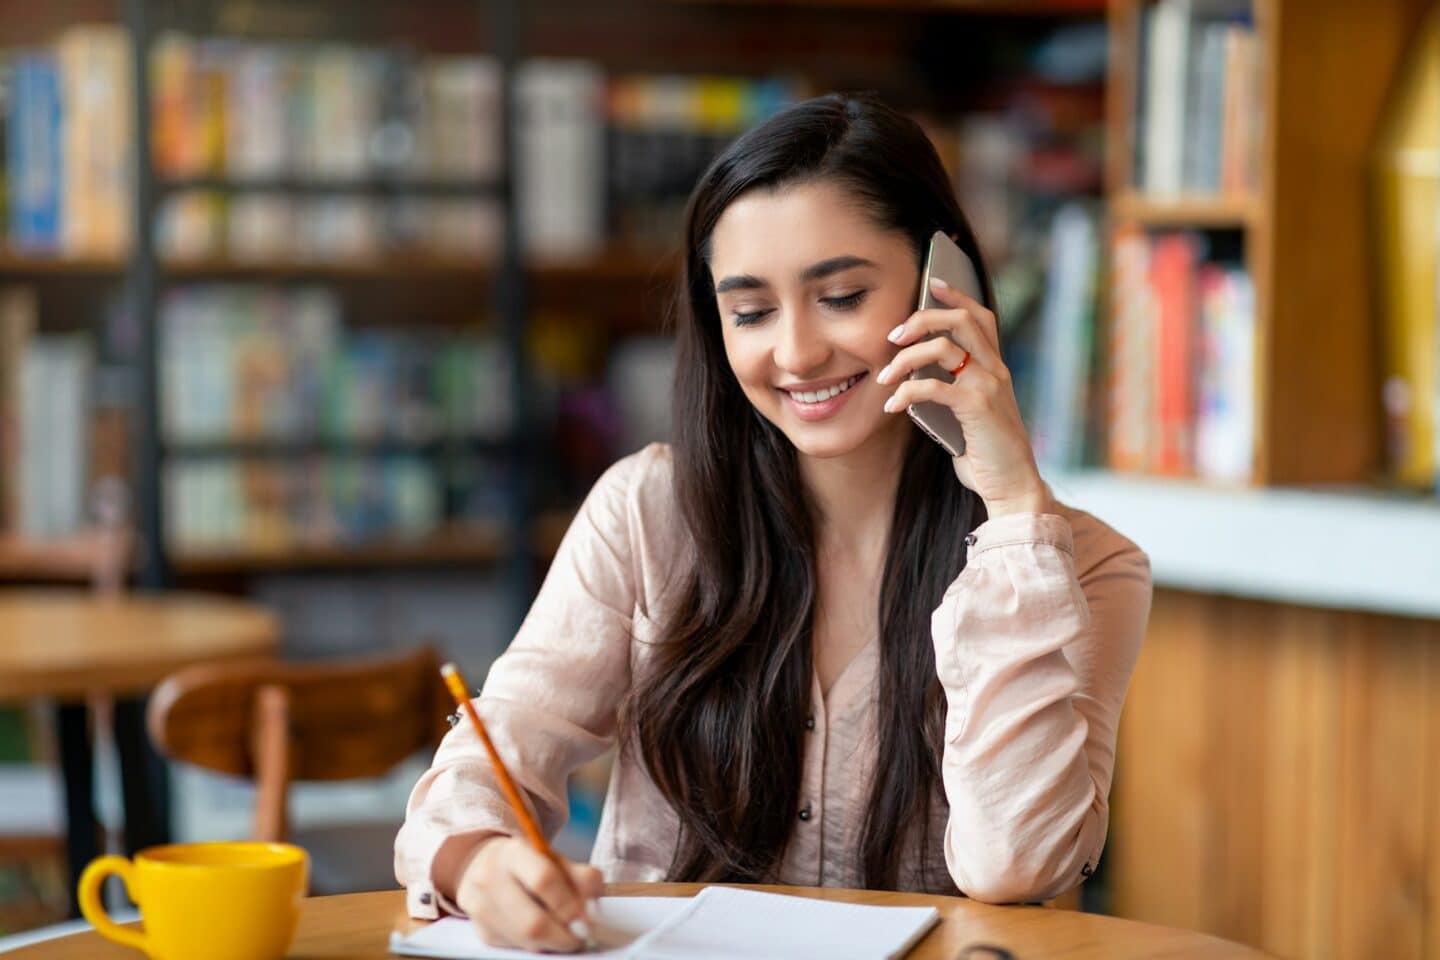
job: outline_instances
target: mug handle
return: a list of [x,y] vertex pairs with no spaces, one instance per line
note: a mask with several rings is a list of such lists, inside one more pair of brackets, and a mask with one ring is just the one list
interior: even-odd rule
[[133,865],[130,860],[120,856],[106,855],[93,860],[84,870],[79,881],[77,891],[80,908],[84,918],[92,924],[100,935],[117,943],[137,949],[150,956],[148,938],[138,930],[116,924],[106,912],[101,899],[101,890],[104,880],[111,875],[119,876],[128,893],[135,899]]

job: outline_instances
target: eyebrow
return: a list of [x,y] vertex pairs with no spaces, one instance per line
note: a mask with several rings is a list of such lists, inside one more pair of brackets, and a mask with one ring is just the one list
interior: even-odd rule
[[[802,282],[812,282],[855,267],[873,267],[877,266],[873,261],[853,255],[843,255],[823,260],[808,267],[799,275]],[[770,285],[764,279],[748,274],[727,276],[716,285],[715,291],[717,295],[734,289],[761,289]]]

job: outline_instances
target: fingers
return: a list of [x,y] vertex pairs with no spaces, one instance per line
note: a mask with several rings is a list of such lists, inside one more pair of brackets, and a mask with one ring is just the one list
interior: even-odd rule
[[900,384],[884,405],[885,412],[895,413],[919,402],[931,401],[947,405],[958,412],[963,409],[978,412],[997,408],[1009,383],[1007,371],[998,376],[983,368],[971,365],[952,384],[936,378],[907,379]]
[[902,350],[876,377],[877,383],[886,384],[904,379],[913,372],[933,364],[951,372],[963,364],[968,368],[971,355],[947,336],[937,336]]
[[998,321],[995,313],[978,300],[955,288],[937,277],[932,277],[930,287],[933,298],[943,307],[966,310],[976,318],[997,352],[1000,348],[998,329]]
[[568,864],[563,871],[547,857],[527,846],[517,853],[512,871],[521,884],[548,913],[567,928],[574,922],[585,918],[587,896],[578,889],[572,877],[576,868]]
[[578,864],[570,863],[568,868],[574,887],[585,900],[595,900],[603,894],[604,886],[603,873],[597,868],[584,864]]
[[517,882],[495,884],[487,893],[481,914],[475,918],[485,932],[495,932],[508,941],[525,949],[573,952],[584,946],[583,941],[568,929],[568,923],[563,923],[542,906],[530,892]]
[[978,314],[967,308],[929,308],[912,313],[906,321],[891,331],[887,338],[893,343],[902,347],[918,342],[933,334],[944,333],[953,336],[961,346],[973,353],[999,356],[998,334],[994,332],[993,324],[987,322]]
[[574,951],[583,947],[588,930],[581,924],[571,925],[586,918],[586,900],[599,895],[604,884],[598,871],[591,867],[554,862],[517,838],[505,838],[492,841],[477,855],[463,877],[455,900],[470,915],[483,939],[496,946],[517,946],[529,950]]
[[966,310],[918,310],[890,338],[904,347],[877,376],[877,383],[897,382],[913,372],[933,363],[949,371],[960,365],[968,352],[975,363],[996,372],[1004,369],[1004,363],[978,318]]

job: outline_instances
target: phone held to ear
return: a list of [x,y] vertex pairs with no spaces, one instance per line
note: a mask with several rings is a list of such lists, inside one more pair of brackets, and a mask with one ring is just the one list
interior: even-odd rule
[[[918,310],[939,306],[931,294],[930,279],[937,276],[955,289],[983,302],[977,275],[971,260],[945,233],[938,231],[931,238],[920,283]],[[912,420],[954,458],[965,453],[965,440],[961,424],[948,406],[929,401],[908,405],[907,411]],[[910,378],[937,378],[949,383],[955,380],[949,371],[934,363],[913,372]]]

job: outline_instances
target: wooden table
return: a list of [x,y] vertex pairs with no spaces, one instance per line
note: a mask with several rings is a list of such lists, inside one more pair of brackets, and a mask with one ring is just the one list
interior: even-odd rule
[[80,869],[100,852],[94,827],[92,752],[84,703],[89,696],[115,699],[114,734],[120,759],[126,819],[124,844],[129,851],[167,839],[168,827],[163,769],[150,750],[144,732],[143,704],[139,699],[172,671],[192,664],[271,654],[281,635],[277,618],[261,606],[232,600],[180,593],[102,596],[87,590],[26,590],[0,590],[0,702],[46,697],[57,701],[57,731],[65,786],[67,850],[73,888]]
[[118,697],[145,693],[172,671],[196,663],[272,653],[279,636],[278,619],[269,611],[253,604],[228,599],[180,593],[102,597],[85,590],[0,590],[0,702],[40,697],[75,701],[95,694]]
[[[987,943],[1005,947],[1019,960],[1038,958],[1125,960],[1132,958],[1258,958],[1266,956],[1253,949],[1205,935],[1101,916],[1037,907],[997,907],[959,898],[848,890],[789,887],[759,887],[764,890],[843,901],[887,905],[934,905],[941,913],[941,922],[908,956],[908,960],[954,960],[966,944]],[[402,891],[391,891],[308,899],[304,904],[298,934],[288,956],[308,960],[391,960],[386,946],[392,929],[407,929],[415,923],[405,917]],[[139,955],[88,932],[21,949],[5,955],[16,960],[133,960]],[[688,896],[700,888],[695,884],[611,884],[606,891],[613,895]]]

